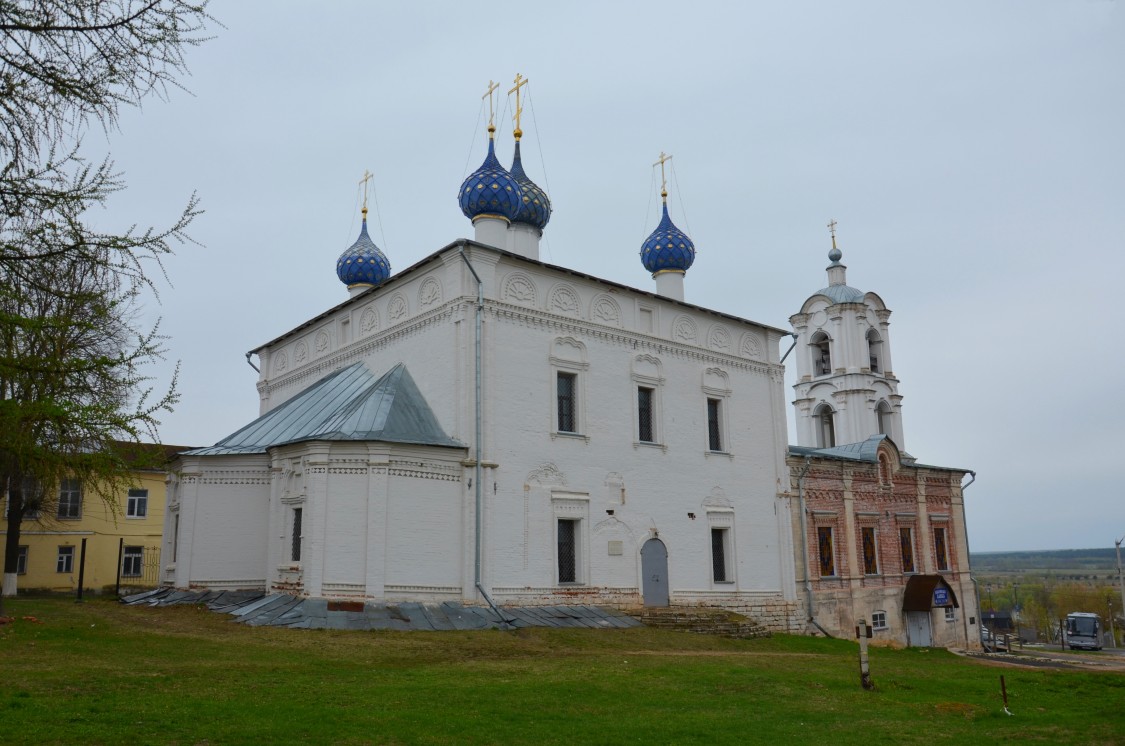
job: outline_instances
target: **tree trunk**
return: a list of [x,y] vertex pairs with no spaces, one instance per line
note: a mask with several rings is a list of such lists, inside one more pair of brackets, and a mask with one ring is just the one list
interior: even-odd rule
[[9,487],[7,491],[7,526],[4,555],[2,596],[15,596],[17,591],[17,579],[20,533],[24,509],[22,489],[22,479],[15,475],[9,474],[6,480]]

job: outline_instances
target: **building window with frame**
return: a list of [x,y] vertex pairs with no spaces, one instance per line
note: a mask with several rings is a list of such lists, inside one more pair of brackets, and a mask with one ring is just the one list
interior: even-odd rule
[[81,515],[82,490],[80,481],[76,479],[62,479],[59,488],[57,518],[67,520],[79,519]]
[[126,515],[127,518],[145,518],[147,515],[148,489],[133,488],[128,491]]
[[290,558],[292,562],[300,562],[302,556],[303,508],[293,508],[292,514]]
[[180,521],[179,513],[177,511],[173,518],[173,530],[171,546],[172,563],[174,564],[177,560],[178,548],[178,540]]
[[17,575],[25,575],[27,572],[29,549],[28,545],[21,545],[18,547],[17,562],[16,564],[17,568]]
[[875,409],[877,423],[877,433],[890,436],[891,432],[891,413],[890,406],[884,401],[880,401]]
[[834,555],[833,528],[829,526],[819,526],[817,529],[817,541],[819,560],[819,572],[822,577],[831,577],[836,575]]
[[724,452],[722,438],[722,411],[721,400],[717,398],[706,398],[707,416],[708,440],[709,450],[713,452]]
[[833,371],[830,350],[830,339],[827,334],[822,331],[818,331],[812,337],[810,341],[810,347],[812,352],[814,375],[817,376],[829,375]]
[[912,529],[908,527],[900,527],[899,529],[901,560],[903,573],[915,573],[915,569],[914,550]]
[[882,610],[873,611],[871,617],[872,628],[875,630],[884,630],[888,629],[887,618],[886,612]]
[[947,606],[944,610],[946,622],[956,622],[956,614],[954,606]]
[[863,553],[864,573],[867,575],[875,575],[879,574],[878,560],[878,551],[876,537],[876,529],[872,526],[861,527],[862,553]]
[[579,578],[579,568],[578,564],[579,556],[579,520],[559,518],[557,522],[557,552],[558,580],[559,584],[570,584],[577,583]]
[[935,527],[933,531],[934,535],[934,543],[936,566],[939,571],[946,571],[950,570],[946,532],[945,528],[939,527]]
[[653,388],[642,386],[638,386],[637,391],[638,435],[638,441],[646,443],[655,443],[654,412],[654,404],[655,392]]
[[870,370],[872,374],[879,374],[883,372],[882,359],[882,340],[878,332],[874,329],[869,329],[866,335]]
[[714,583],[730,583],[734,581],[731,570],[731,545],[729,528],[711,528],[711,543],[713,578]]
[[38,482],[34,478],[25,477],[18,487],[9,487],[4,504],[4,512],[3,516],[6,521],[9,517],[9,508],[13,501],[12,492],[16,493],[20,502],[24,507],[22,521],[28,521],[37,520],[40,516],[39,508],[42,501],[42,491]]
[[559,371],[557,375],[556,389],[557,401],[557,428],[559,432],[572,433],[579,432],[577,419],[577,374]]
[[142,574],[144,546],[125,546],[123,551],[122,562],[122,577],[140,577]]
[[58,546],[56,573],[73,573],[74,550],[75,546]]
[[817,448],[831,448],[835,446],[834,418],[835,413],[829,405],[821,404],[816,410],[814,414],[816,433]]

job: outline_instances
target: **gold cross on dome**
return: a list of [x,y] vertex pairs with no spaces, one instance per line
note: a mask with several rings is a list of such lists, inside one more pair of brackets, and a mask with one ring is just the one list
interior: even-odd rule
[[363,201],[362,210],[364,217],[366,217],[367,209],[367,202],[368,184],[371,180],[373,175],[366,169],[363,178],[358,183],[363,186]]
[[515,110],[513,118],[515,122],[515,126],[514,135],[517,140],[522,136],[522,131],[520,127],[520,119],[522,112],[522,108],[520,104],[520,88],[528,83],[528,79],[524,78],[518,72],[514,80],[515,86],[507,92],[510,96],[514,92],[516,97]]
[[669,154],[665,154],[662,150],[657,162],[653,164],[654,169],[658,164],[661,168],[662,185],[661,192],[662,198],[667,198],[665,171],[664,163],[671,160],[673,156]]
[[836,229],[837,223],[834,219],[830,219],[830,221],[826,226],[829,227],[832,240],[832,245],[835,250],[836,246]]
[[482,101],[486,96],[489,101],[490,114],[489,119],[489,129],[493,128],[494,124],[494,114],[493,93],[499,88],[499,84],[494,82],[490,79],[486,93],[482,97]]

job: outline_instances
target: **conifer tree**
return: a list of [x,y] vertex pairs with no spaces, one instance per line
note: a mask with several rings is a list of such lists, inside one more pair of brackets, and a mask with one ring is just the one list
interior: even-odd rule
[[7,490],[8,533],[4,553],[4,595],[13,593],[20,526],[25,511],[50,501],[60,478],[78,478],[111,502],[130,469],[117,443],[158,439],[158,415],[176,403],[175,379],[163,393],[154,394],[143,368],[163,355],[159,330],[138,325],[138,302],[164,274],[162,260],[175,244],[189,240],[186,231],[199,209],[194,194],[169,227],[132,227],[118,233],[97,228],[88,215],[125,186],[109,157],[92,163],[84,158],[83,138],[92,127],[113,131],[123,107],[138,106],[151,95],[163,99],[187,72],[184,53],[205,41],[206,0],[0,0],[0,490]]

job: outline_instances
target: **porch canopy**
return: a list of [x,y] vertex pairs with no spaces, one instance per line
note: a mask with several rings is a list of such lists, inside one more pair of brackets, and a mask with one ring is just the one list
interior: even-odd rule
[[[942,607],[949,606],[959,609],[959,603],[952,588],[941,575],[915,575],[909,578],[904,592],[903,611],[929,611],[936,606]],[[938,589],[943,589],[947,599],[946,603],[936,602],[935,593]]]

